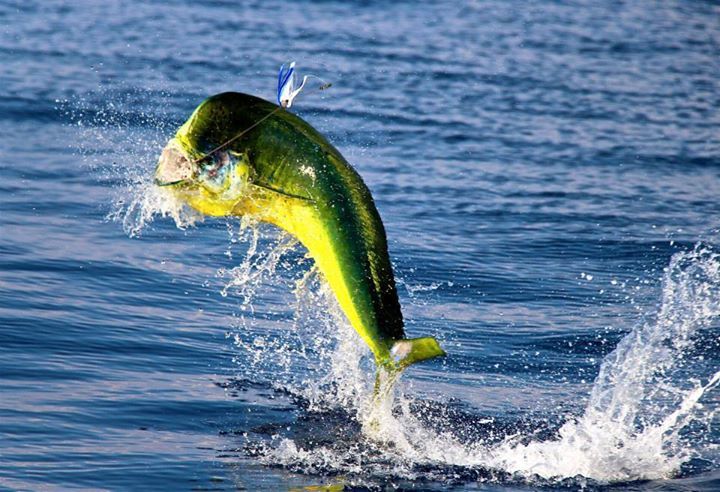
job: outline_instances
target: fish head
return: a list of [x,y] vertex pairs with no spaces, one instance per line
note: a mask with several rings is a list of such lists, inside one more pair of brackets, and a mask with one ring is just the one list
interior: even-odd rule
[[[204,155],[198,152],[187,152],[178,138],[172,138],[161,153],[155,172],[154,180],[156,185],[167,188],[178,198],[201,212],[212,215],[229,215],[234,205],[248,194],[251,177],[251,168],[246,154],[233,151],[220,149]],[[192,158],[193,154],[199,154],[200,158]]]

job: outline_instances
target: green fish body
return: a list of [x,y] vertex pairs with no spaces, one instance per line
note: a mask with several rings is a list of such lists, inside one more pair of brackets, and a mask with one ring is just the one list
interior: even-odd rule
[[223,93],[208,98],[198,107],[165,148],[156,171],[156,183],[170,188],[178,198],[202,213],[214,216],[235,216],[250,215],[280,227],[298,239],[308,250],[351,324],[372,350],[378,366],[392,372],[400,370],[412,363],[445,354],[434,338],[405,339],[403,319],[388,251],[385,230],[369,190],[358,174],[326,139],[301,118],[263,99],[241,93]]

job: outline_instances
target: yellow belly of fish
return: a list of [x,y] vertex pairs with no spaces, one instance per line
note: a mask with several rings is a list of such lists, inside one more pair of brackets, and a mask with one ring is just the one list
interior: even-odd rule
[[378,362],[383,362],[389,358],[389,350],[385,342],[373,338],[364,325],[357,307],[353,300],[351,290],[345,279],[338,256],[332,247],[332,240],[327,233],[319,216],[311,202],[262,190],[258,190],[239,200],[218,200],[216,196],[206,194],[187,196],[183,197],[192,207],[204,214],[215,216],[250,216],[279,227],[298,239],[307,249],[333,292],[342,310],[355,330],[369,346]]

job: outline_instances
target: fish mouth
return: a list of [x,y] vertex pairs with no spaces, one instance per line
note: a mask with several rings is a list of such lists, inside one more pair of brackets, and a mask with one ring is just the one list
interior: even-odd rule
[[163,150],[157,164],[154,175],[154,185],[164,187],[174,186],[186,183],[192,180],[197,174],[196,164],[189,158],[186,155],[177,139],[173,138],[168,143]]

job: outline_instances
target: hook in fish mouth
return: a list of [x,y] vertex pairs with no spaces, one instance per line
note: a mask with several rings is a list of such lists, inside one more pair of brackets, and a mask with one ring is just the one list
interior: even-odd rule
[[187,157],[180,144],[175,138],[171,139],[163,150],[157,165],[154,176],[154,183],[158,186],[171,186],[181,184],[189,181],[197,176],[197,166],[194,161]]

